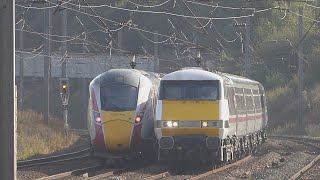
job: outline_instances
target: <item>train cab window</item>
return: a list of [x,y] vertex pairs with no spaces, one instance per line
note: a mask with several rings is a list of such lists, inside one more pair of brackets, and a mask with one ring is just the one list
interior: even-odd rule
[[198,87],[194,87],[194,92],[192,93],[194,97],[193,99],[209,99],[216,100],[217,98],[217,93],[218,95],[217,88],[218,87],[210,86],[196,86]]
[[164,92],[166,99],[179,99],[183,98],[183,96],[185,89],[180,87],[169,86],[165,88],[164,91]]
[[102,110],[109,111],[122,111],[135,110],[137,105],[137,94],[138,96],[137,88],[127,85],[109,85],[111,86],[107,86],[101,87],[100,94],[101,102],[101,106]]
[[159,98],[161,99],[168,100],[218,100],[219,98],[219,81],[162,81],[160,87],[160,94]]

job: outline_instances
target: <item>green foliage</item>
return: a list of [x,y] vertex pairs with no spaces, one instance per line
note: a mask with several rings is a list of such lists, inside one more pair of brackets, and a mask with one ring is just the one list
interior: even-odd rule
[[273,104],[271,103],[275,103],[276,100],[287,95],[289,92],[289,88],[286,86],[280,86],[282,87],[278,87],[271,90],[267,91],[267,102],[268,106],[272,106]]
[[266,76],[266,80],[264,85],[266,89],[270,89],[273,88],[278,87],[287,83],[288,81],[288,79],[284,73],[276,72],[273,73]]
[[306,81],[306,85],[311,86],[316,82],[320,82],[319,69],[320,71],[320,58],[319,60],[320,54],[320,46],[319,44],[315,44],[310,55],[310,58],[306,61],[305,62],[306,66],[308,69],[305,80]]
[[[264,64],[267,70],[266,84],[267,88],[272,88],[278,86],[283,85],[291,79],[293,75],[297,73],[298,65],[298,53],[303,54],[303,58],[305,62],[306,66],[305,70],[307,75],[307,83],[311,84],[316,80],[318,80],[318,76],[314,73],[319,70],[320,66],[315,61],[320,54],[319,46],[316,45],[319,39],[317,33],[318,28],[316,24],[310,30],[301,45],[303,47],[303,51],[299,53],[297,46],[298,42],[300,41],[298,37],[298,15],[293,13],[278,10],[274,9],[268,16],[260,17],[260,24],[255,28],[256,36],[256,41],[257,45],[261,51],[261,53],[264,58]],[[303,17],[304,34],[314,22],[311,18],[316,19],[316,14],[313,7],[306,6],[302,3],[293,3],[273,2],[273,7],[279,6],[283,8],[289,8],[292,12],[299,13],[298,7],[303,7],[304,19]]]

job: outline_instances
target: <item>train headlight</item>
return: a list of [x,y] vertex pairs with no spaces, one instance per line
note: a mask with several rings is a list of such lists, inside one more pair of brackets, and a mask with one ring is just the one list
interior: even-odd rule
[[172,123],[173,127],[178,127],[178,121],[177,123],[176,121]]
[[179,124],[179,122],[177,121],[163,121],[162,124],[163,122],[162,127],[167,128],[178,128]]
[[173,125],[172,121],[167,121],[166,123],[167,127],[172,127]]
[[202,123],[202,127],[207,127],[208,126],[208,122],[204,121]]
[[204,128],[222,128],[225,126],[223,126],[224,124],[222,120],[215,120],[213,121],[201,121],[201,127]]

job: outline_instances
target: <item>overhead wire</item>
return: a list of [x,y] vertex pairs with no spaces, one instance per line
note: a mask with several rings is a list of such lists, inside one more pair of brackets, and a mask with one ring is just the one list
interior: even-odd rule
[[166,42],[172,38],[175,38],[173,36],[176,34],[172,34],[172,37],[170,37],[162,41],[155,41],[150,39],[143,34],[139,31],[138,32],[142,37],[151,42],[155,44],[162,44]]
[[221,6],[217,4],[216,5],[212,5],[198,2],[195,1],[185,0],[186,2],[199,5],[209,7],[215,7],[224,9],[239,10],[251,10],[255,11],[256,9],[257,8],[253,8],[241,7],[242,8],[237,7],[233,7]]
[[171,1],[173,0],[168,0],[159,4],[153,5],[142,5],[129,0],[127,0],[128,2],[138,7],[150,8],[159,7],[164,5],[170,2]]
[[[211,28],[213,24],[214,28],[219,36],[224,40],[227,42],[231,43],[236,41],[241,35],[242,34],[237,35],[239,36],[237,37],[233,40],[230,41],[225,38],[219,33],[212,20],[209,20],[207,24],[204,26],[203,27],[202,25],[199,21],[197,22],[201,25],[200,29],[201,28],[204,29],[205,27],[206,26],[211,22],[210,28]],[[220,41],[219,42],[217,38],[216,40],[225,51],[228,52],[228,50],[222,45]],[[188,23],[194,27],[196,26],[194,25],[186,19],[185,19]],[[191,13],[195,16],[195,15],[190,8],[186,5]],[[181,13],[183,13],[181,8],[180,7],[178,3],[178,8],[180,9]],[[210,12],[212,13],[218,8],[216,8],[212,11]],[[228,59],[230,60],[229,56]],[[184,2],[184,0],[181,1]]]
[[[125,24],[123,25],[129,28],[133,29],[147,33],[153,34],[154,35],[158,35],[164,37],[169,38],[170,36],[163,34],[154,32],[139,28]],[[84,12],[79,11],[75,9],[67,7],[64,8],[66,8],[73,11],[77,12],[93,17],[100,17],[100,18],[109,22],[115,23],[116,24],[120,24],[119,22],[112,20],[99,16],[94,15]],[[182,42],[191,44],[195,45],[195,43],[187,41],[177,38],[176,39]],[[209,49],[204,47],[206,49],[210,51]],[[198,45],[198,46],[203,47],[203,46]]]
[[[89,14],[85,12],[82,12],[72,8],[66,7],[64,6],[65,9],[68,9],[78,12],[88,15],[92,17],[99,17],[110,22],[116,23],[120,23],[118,22],[104,18],[100,16],[97,16]],[[149,33],[155,34],[156,33],[145,30],[134,27],[130,27],[130,28],[142,31]],[[163,36],[169,38],[169,36],[161,34],[158,35]],[[247,17],[245,16],[240,16],[243,17]],[[55,3],[50,2],[53,4]],[[190,42],[189,42],[187,43],[192,43]],[[128,27],[127,24],[126,26]],[[231,16],[230,18],[232,18]]]
[[319,6],[315,6],[307,3],[305,5],[316,9],[320,9],[320,7]]
[[30,52],[18,50],[16,50],[17,53],[21,53],[22,55],[22,53],[27,54],[31,54],[34,56],[28,57],[24,57],[20,56],[17,54],[14,55],[18,57],[20,58],[25,59],[27,60],[28,59],[34,59],[36,57],[40,56],[43,51],[42,49],[39,53],[38,51],[37,54],[32,53]]
[[[61,38],[69,38],[71,39],[65,40],[60,40],[50,39],[52,41],[59,42],[69,42],[79,38],[83,33],[80,34],[75,37],[65,36],[58,35],[52,34],[51,35],[51,36]],[[50,38],[44,37],[49,34],[38,32],[35,30],[30,26],[26,23],[24,24],[32,31],[30,31],[23,29],[16,29],[16,30],[25,32],[32,33],[36,34],[46,39],[48,39]]]
[[297,49],[296,50],[296,46],[295,48],[292,43],[289,39],[285,39],[289,42],[289,44],[292,48],[294,51],[294,52],[298,53],[305,63],[306,62],[308,65],[309,63],[304,57],[305,55]]
[[[82,6],[81,4],[81,7],[85,8],[92,7],[90,8],[97,7],[107,7],[111,9],[122,10],[122,11],[133,12],[145,13],[154,14],[160,14],[173,16],[178,17],[182,17],[194,19],[198,18],[199,19],[206,19],[208,20],[213,19],[217,20],[234,19],[244,18],[247,17],[254,16],[254,12],[250,14],[242,16],[238,16],[224,17],[201,17],[187,16],[179,14],[172,13],[163,11],[149,11],[145,10],[131,9],[119,7],[111,6],[112,5],[103,4],[105,5],[97,6]],[[73,5],[75,6],[76,4],[68,2],[67,4]]]
[[288,12],[292,13],[293,14],[297,15],[310,20],[316,22],[318,22],[319,24],[320,20],[316,19],[314,19],[305,15],[302,15],[296,12],[289,9]]
[[[72,3],[68,2],[64,4],[69,4],[74,6],[78,6],[84,8],[92,8],[97,7],[95,8],[107,7],[111,9],[122,10],[122,11],[133,12],[146,13],[153,14],[157,14],[168,15],[178,17],[182,17],[194,19],[196,18],[200,19],[204,19],[208,20],[212,19],[217,20],[236,19],[246,18],[247,17],[254,16],[255,12],[252,13],[247,15],[240,16],[222,17],[215,17],[211,18],[207,17],[201,17],[187,16],[179,14],[172,13],[163,11],[148,11],[144,10],[130,9],[118,7],[112,6],[106,4],[98,6],[89,6],[79,5]],[[21,4],[16,4],[16,6],[23,7],[25,8],[27,6],[19,5]],[[32,9],[41,9],[43,8],[33,7],[29,7]],[[55,4],[54,2],[50,2],[48,3]],[[56,3],[56,7],[58,6]],[[61,7],[64,5],[60,5]],[[267,8],[266,10],[268,10]]]
[[[170,38],[170,41],[172,37],[170,35],[166,35],[168,39],[165,41],[165,42],[169,40]],[[134,29],[136,30],[140,33],[143,32],[145,32],[140,30],[142,29],[137,30],[139,29]],[[207,26],[209,22],[210,22],[212,18],[208,18],[209,20],[206,26]],[[161,34],[158,35],[163,36]],[[186,43],[190,43],[192,42],[188,42]],[[131,28],[133,27],[128,26]],[[240,16],[243,17],[245,16]],[[149,33],[151,32],[146,32]],[[150,33],[153,34],[155,33]],[[196,43],[191,43],[194,44]],[[127,25],[126,27],[128,27]],[[161,43],[160,41],[159,43]]]
[[[81,0],[86,3],[86,4],[90,9],[97,17],[104,27],[108,32],[108,35],[110,39],[108,45],[109,46],[111,47],[112,45],[112,41],[113,42],[120,48],[121,48],[119,44],[118,45],[117,41],[115,41],[112,35],[114,34],[110,31],[110,29],[106,24],[103,20],[102,22],[102,18],[103,17],[99,16],[98,15],[93,9],[86,1],[87,0]],[[131,60],[128,55],[125,54],[125,55],[128,59],[130,62]],[[110,49],[110,56],[111,54],[111,48]],[[123,26],[126,24],[121,25]]]
[[[301,39],[296,46],[297,49],[301,43],[302,43],[309,32],[316,22],[315,20],[308,29],[307,31]],[[320,12],[319,14],[316,18],[317,21],[320,17]]]

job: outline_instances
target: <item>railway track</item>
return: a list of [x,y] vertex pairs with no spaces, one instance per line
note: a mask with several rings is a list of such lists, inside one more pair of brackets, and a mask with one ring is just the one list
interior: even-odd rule
[[[311,162],[299,170],[299,171],[289,178],[289,180],[295,180],[299,179],[305,174],[309,171],[317,164],[320,162],[320,154],[318,154]],[[311,138],[303,137],[285,136],[271,136],[269,137],[276,138],[288,139],[290,140],[302,143],[316,143],[320,144],[320,138]],[[318,146],[313,145],[311,144],[307,144],[315,147],[320,150],[320,147]]]
[[129,172],[138,170],[143,168],[147,165],[143,165],[134,166],[134,164],[130,164],[128,167],[120,168],[115,168],[111,165],[102,164],[102,165],[88,167],[86,168],[78,169],[66,172],[60,173],[45,177],[40,178],[37,180],[47,180],[63,178],[70,179],[76,179],[80,177],[89,180],[97,180],[102,179],[109,178],[112,176],[116,177]]
[[[195,175],[188,175],[192,177],[186,179],[192,180],[196,180],[204,178],[216,173],[223,171],[234,166],[236,166],[244,162],[249,160],[251,157],[251,155],[245,157],[244,158],[237,161],[231,164],[229,164],[216,168],[211,168],[211,170],[204,173],[202,173]],[[154,175],[144,178],[142,179],[145,180],[156,180],[161,179],[172,176],[169,171],[167,171]]]
[[[180,173],[178,175],[171,171],[167,168],[159,169],[160,168],[159,164],[143,164],[137,165],[137,162],[130,163],[124,168],[115,168],[111,166],[102,165],[89,167],[88,168],[78,169],[67,172],[62,173],[51,176],[40,178],[41,180],[52,179],[56,179],[60,178],[71,177],[70,179],[84,178],[92,180],[101,179],[142,179],[146,180],[165,179],[187,179],[194,180],[201,179],[210,178],[211,175],[220,176],[222,171],[223,172],[232,167],[237,166],[238,169],[240,164],[256,157],[249,155],[231,164],[226,165],[218,168],[210,168],[210,172],[208,169],[201,171],[197,171],[191,174],[186,171],[186,174]],[[270,139],[275,139],[288,140],[292,142],[296,142],[301,145],[311,146],[309,148],[313,147],[318,154],[320,151],[320,139],[303,137],[287,136],[269,136]],[[299,170],[299,172],[297,168],[287,177],[293,180],[301,178],[301,176],[305,174],[316,164],[320,164],[320,155],[316,156],[312,161],[309,161],[309,164]],[[64,161],[64,158],[59,157],[56,161],[52,161],[44,162],[40,159],[48,159],[46,158],[36,159],[36,165],[41,164],[51,164],[49,163]],[[142,169],[147,167],[154,170],[152,172],[148,172]],[[31,160],[18,165],[28,166]],[[35,164],[34,161],[31,166]],[[69,154],[75,154],[74,152]],[[291,176],[294,172],[295,174]],[[141,178],[137,178],[140,176]]]
[[22,161],[18,161],[17,164],[18,169],[35,166],[42,165],[50,164],[59,162],[63,162],[67,161],[76,160],[82,159],[90,157],[89,150],[89,148],[87,148],[82,150],[70,153],[63,154],[59,155],[42,158],[28,160]]
[[49,180],[61,178],[64,178],[72,176],[80,176],[86,178],[90,177],[96,171],[98,171],[106,168],[106,166],[102,165],[97,165],[99,166],[94,166],[78,169],[66,172],[56,174],[49,176],[43,177],[36,180]]

